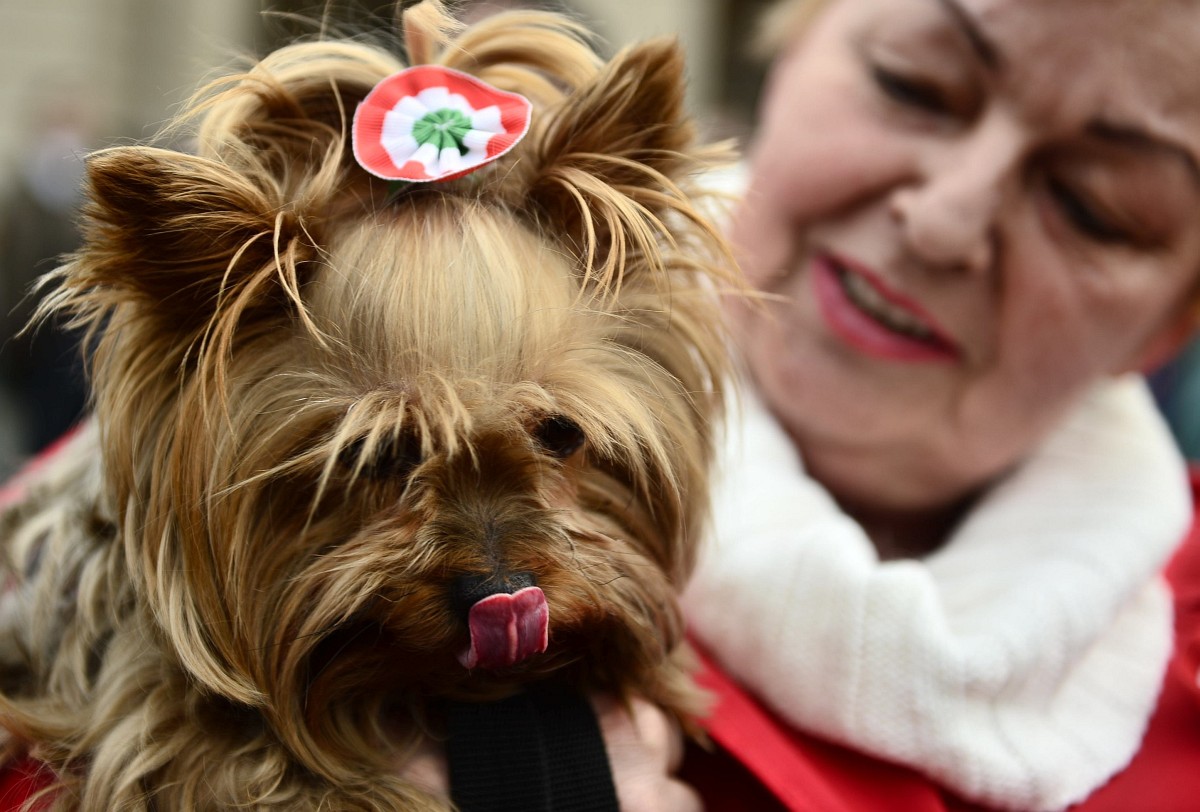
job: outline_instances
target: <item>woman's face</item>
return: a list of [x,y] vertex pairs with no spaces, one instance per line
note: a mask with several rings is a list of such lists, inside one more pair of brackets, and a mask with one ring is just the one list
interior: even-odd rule
[[814,474],[849,501],[892,509],[935,509],[967,495],[1019,460],[1096,379],[1145,364],[1173,336],[1183,298],[1200,274],[1200,3],[1162,0],[836,0],[776,64],[767,94],[746,198],[735,220],[734,237],[753,282],[776,295],[767,314],[743,313],[744,344],[763,395],[799,444]]

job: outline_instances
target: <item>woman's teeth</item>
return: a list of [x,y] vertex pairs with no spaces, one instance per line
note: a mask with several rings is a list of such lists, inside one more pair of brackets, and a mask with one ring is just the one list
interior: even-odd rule
[[921,340],[933,340],[934,336],[928,328],[908,311],[893,304],[885,299],[874,286],[859,274],[850,272],[835,266],[836,274],[847,297],[857,308],[892,331]]

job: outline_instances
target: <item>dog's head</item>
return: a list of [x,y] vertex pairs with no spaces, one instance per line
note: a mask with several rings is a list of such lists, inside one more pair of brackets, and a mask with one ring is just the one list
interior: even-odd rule
[[484,696],[555,670],[588,684],[655,695],[655,672],[682,634],[673,595],[691,565],[725,363],[714,291],[730,278],[725,247],[691,197],[692,181],[715,152],[699,147],[683,109],[682,59],[671,42],[644,44],[601,64],[567,21],[540,13],[500,17],[452,37],[437,5],[426,3],[406,17],[407,49],[533,100],[532,130],[516,148],[487,168],[457,180],[397,188],[363,171],[349,149],[348,121],[373,85],[404,66],[384,51],[345,42],[292,45],[201,96],[188,115],[199,122],[196,155],[143,147],[112,149],[90,159],[85,247],[65,269],[53,305],[93,331],[95,400],[111,497],[118,510],[131,574],[182,665],[206,690],[318,728],[368,705],[420,695]]

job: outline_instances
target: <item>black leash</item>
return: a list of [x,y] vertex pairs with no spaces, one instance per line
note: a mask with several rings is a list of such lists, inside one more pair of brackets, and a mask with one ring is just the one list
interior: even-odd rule
[[495,703],[450,703],[447,708],[449,737],[446,746],[452,799],[462,812],[618,812],[618,801],[597,718],[586,697],[558,686],[540,686]]

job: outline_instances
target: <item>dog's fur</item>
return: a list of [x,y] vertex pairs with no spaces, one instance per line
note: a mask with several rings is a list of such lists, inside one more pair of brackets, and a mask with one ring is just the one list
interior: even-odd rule
[[[58,773],[53,799],[59,808],[362,810],[443,808],[398,775],[406,751],[438,722],[429,701],[444,697],[487,700],[531,680],[562,677],[581,689],[643,696],[683,717],[694,696],[679,654],[682,627],[674,595],[689,571],[706,502],[706,473],[727,363],[714,292],[732,280],[726,247],[699,208],[694,179],[721,151],[699,145],[683,109],[681,57],[674,43],[652,42],[599,61],[575,24],[541,12],[510,13],[459,31],[434,1],[405,12],[402,36],[410,61],[443,63],[534,101],[531,134],[502,160],[460,180],[395,189],[358,167],[348,147],[348,118],[372,86],[404,65],[384,49],[348,41],[296,43],[202,92],[183,116],[197,126],[195,156],[153,147],[112,148],[89,159],[84,248],[56,273],[43,316],[63,315],[90,334],[95,416],[24,487],[24,497],[0,518],[5,569],[0,716],[9,758],[27,753]],[[551,609],[549,651],[506,671],[467,670],[455,659],[468,633],[448,594],[454,577],[533,571]]]

